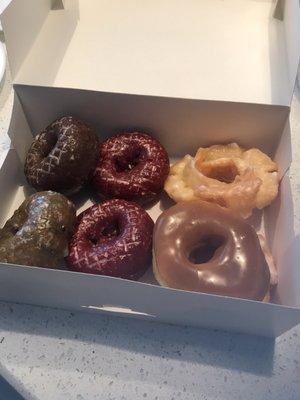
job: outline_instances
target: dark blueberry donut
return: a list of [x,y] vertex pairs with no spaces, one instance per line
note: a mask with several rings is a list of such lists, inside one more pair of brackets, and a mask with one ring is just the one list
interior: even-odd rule
[[133,133],[123,133],[112,137],[100,144],[100,151],[98,164],[94,174],[92,183],[95,189],[98,193],[107,197],[114,197],[146,203],[155,199],[162,189],[169,172],[169,159],[167,153],[160,143],[155,139],[147,134],[135,132]]
[[26,158],[24,171],[29,184],[38,190],[53,190],[67,194],[72,194],[79,190],[89,178],[97,163],[98,153],[98,138],[92,128],[81,121],[71,116],[67,116],[59,119],[52,123],[36,137],[29,150]]
[[154,224],[149,215],[137,204],[123,200],[113,199],[92,206],[78,216],[76,231],[69,245],[69,255],[67,259],[68,268],[74,271],[105,275],[129,279],[139,279],[149,266],[151,261],[152,241],[152,236]]

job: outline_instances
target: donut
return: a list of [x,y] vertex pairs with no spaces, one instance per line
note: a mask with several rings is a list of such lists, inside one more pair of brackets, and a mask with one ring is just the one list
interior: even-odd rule
[[71,238],[75,227],[76,213],[74,204],[61,194],[50,191],[36,193],[27,198],[15,212],[0,231],[0,262],[10,263],[31,266],[57,268],[64,266],[64,258],[68,250],[68,243]]
[[145,203],[153,201],[163,189],[164,184],[169,172],[169,159],[166,151],[158,141],[149,135],[144,133],[135,132],[131,133],[121,133],[106,140],[100,145],[99,160],[94,174],[92,183],[97,193],[108,198],[118,198]]
[[198,200],[196,201],[178,203],[162,213],[157,220],[154,231],[154,274],[157,280],[161,285],[178,289],[255,300],[267,300],[270,287],[270,272],[256,232],[250,224],[227,209],[214,204]]
[[70,269],[74,271],[111,276],[129,279],[137,279],[142,276],[151,263],[152,237],[154,223],[146,211],[137,204],[123,200],[117,199],[111,199],[94,205],[86,210],[78,216],[77,224],[74,235],[71,240],[69,246],[69,254],[67,260],[67,264]]
[[96,166],[98,154],[98,139],[96,134],[91,127],[87,125],[83,122],[71,116],[67,116],[58,119],[52,123],[35,138],[27,154],[24,171],[26,177],[29,184],[37,190],[52,190],[69,195],[78,191],[87,181]]
[[187,155],[172,166],[168,177],[165,183],[165,190],[174,201],[187,201],[199,199],[215,203],[232,210],[244,218],[250,217],[254,208],[262,209],[271,203],[276,197],[278,193],[279,178],[277,165],[268,156],[258,149],[244,150],[235,143],[227,145],[215,145],[208,148],[200,148],[195,157]]

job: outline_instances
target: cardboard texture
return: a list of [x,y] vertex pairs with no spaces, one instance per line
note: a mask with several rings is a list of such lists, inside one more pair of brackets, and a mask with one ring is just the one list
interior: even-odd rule
[[[195,153],[199,146],[234,141],[246,147],[258,147],[275,158],[280,167],[281,189],[277,200],[262,213],[255,213],[251,222],[266,235],[279,270],[279,284],[270,304],[163,288],[157,285],[150,269],[140,282],[71,272],[3,264],[0,265],[0,299],[4,300],[93,312],[104,312],[125,316],[222,329],[266,336],[277,336],[300,322],[300,275],[297,266],[300,248],[293,229],[293,204],[287,172],[291,159],[291,146],[288,114],[300,52],[300,34],[299,30],[300,8],[298,0],[276,2],[245,0],[209,0],[184,2],[167,0],[141,3],[137,1],[67,0],[63,2],[40,0],[14,0],[4,13],[3,23],[14,80],[15,102],[9,133],[13,146],[0,170],[0,225],[4,223],[32,190],[26,183],[23,172],[25,155],[34,135],[59,116],[71,114],[92,124],[102,139],[121,129],[140,129],[150,132],[161,141],[172,158]],[[88,192],[74,198],[80,211],[88,207],[93,201]],[[148,212],[155,219],[168,204],[166,196]]]

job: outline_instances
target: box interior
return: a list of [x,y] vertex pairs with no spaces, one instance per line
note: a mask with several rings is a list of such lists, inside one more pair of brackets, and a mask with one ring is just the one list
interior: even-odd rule
[[[0,221],[2,225],[32,190],[26,182],[23,172],[23,165],[26,152],[32,141],[32,137],[59,116],[71,114],[88,122],[94,126],[101,139],[122,130],[139,128],[152,134],[159,139],[166,148],[172,160],[188,153],[194,155],[199,146],[235,141],[247,148],[258,147],[265,151],[279,163],[282,178],[280,195],[276,201],[262,213],[257,211],[250,220],[257,230],[265,233],[275,259],[280,277],[280,283],[272,299],[273,302],[287,306],[300,307],[299,285],[300,279],[293,256],[289,250],[294,241],[292,200],[288,178],[285,174],[290,162],[290,131],[288,121],[289,109],[285,107],[263,106],[243,104],[137,96],[59,88],[45,88],[17,85],[16,90],[14,113],[9,133],[18,156],[18,169],[14,181],[6,184],[11,186],[2,202]],[[96,201],[91,191],[84,191],[74,197],[79,212],[85,209]],[[151,216],[155,220],[162,210],[171,204],[165,194],[161,201],[147,210]],[[141,281],[156,284],[150,268]],[[11,171],[4,165],[1,170],[2,181],[6,182],[5,174],[11,175]],[[213,133],[214,141],[210,141]]]
[[207,0],[183,2],[179,0],[166,0],[149,2],[114,0],[65,0],[62,7],[51,8],[52,0],[14,0],[4,13],[2,19],[14,82],[35,85],[77,88],[113,92],[254,103],[290,105],[299,60],[300,44],[300,9],[298,0],[225,0]]

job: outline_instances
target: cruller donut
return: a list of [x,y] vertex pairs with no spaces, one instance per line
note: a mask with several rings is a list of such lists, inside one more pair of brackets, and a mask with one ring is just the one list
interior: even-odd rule
[[236,216],[231,212],[217,205],[202,201],[181,202],[163,212],[156,222],[154,233],[154,273],[157,280],[161,285],[179,289],[256,300],[263,300],[268,298],[270,283],[270,272],[256,232],[246,221]]
[[187,155],[172,166],[168,177],[165,183],[165,189],[171,198],[177,202],[199,199],[215,203],[232,210],[245,218],[251,215],[253,208],[257,208],[262,209],[271,203],[277,196],[279,181],[276,163],[271,160],[268,156],[258,149],[252,149],[246,150],[240,147],[235,142],[227,145],[216,145],[206,148],[199,148],[194,158],[193,156]]

